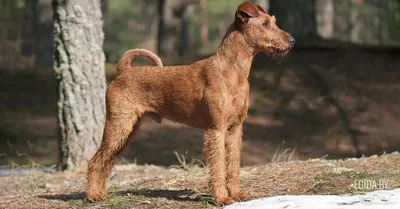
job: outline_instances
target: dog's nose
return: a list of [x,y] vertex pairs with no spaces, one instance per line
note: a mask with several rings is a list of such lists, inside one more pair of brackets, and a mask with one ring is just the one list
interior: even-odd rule
[[289,44],[293,47],[295,43],[295,38],[291,37],[290,37],[288,41],[289,41]]

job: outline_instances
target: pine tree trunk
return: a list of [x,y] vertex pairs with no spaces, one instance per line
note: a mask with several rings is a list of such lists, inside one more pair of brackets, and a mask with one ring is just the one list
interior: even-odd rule
[[53,0],[54,22],[54,67],[57,80],[58,102],[58,118],[60,137],[60,150],[59,169],[66,170],[86,166],[87,162],[93,155],[97,149],[101,139],[104,126],[105,112],[105,103],[104,99],[106,83],[105,81],[103,44],[104,36],[102,29],[103,24],[102,19],[100,0],[85,1],[79,0]]

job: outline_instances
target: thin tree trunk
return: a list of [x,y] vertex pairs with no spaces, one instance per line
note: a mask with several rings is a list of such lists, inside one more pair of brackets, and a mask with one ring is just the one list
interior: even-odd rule
[[160,0],[159,8],[159,12],[160,18],[159,25],[158,44],[159,49],[158,53],[162,56],[166,56],[171,58],[175,58],[179,56],[179,47],[180,47],[178,42],[180,37],[179,36],[179,27],[181,22],[180,19],[183,13],[184,9],[183,7],[179,12],[175,12],[174,9],[176,6],[178,0]]
[[53,0],[54,22],[54,65],[57,81],[58,103],[58,120],[60,136],[60,150],[59,169],[73,169],[79,167],[86,166],[87,162],[93,155],[97,149],[101,139],[104,126],[105,114],[105,103],[104,98],[106,85],[104,67],[105,57],[102,49],[103,45],[104,35],[102,29],[103,24],[102,19],[100,0],[85,1],[77,0]]
[[35,64],[41,68],[48,69],[52,68],[53,64],[52,57],[52,50],[53,46],[52,31],[53,24],[51,0],[26,0],[25,3],[24,15],[23,34],[23,39],[21,48],[22,54],[26,56],[35,57]]
[[204,54],[207,50],[208,46],[208,23],[207,16],[208,18],[207,4],[207,0],[200,0],[201,18],[201,23],[200,36],[202,47],[202,51]]
[[270,0],[270,14],[276,15],[277,21],[277,25],[286,31],[292,34],[295,38],[312,39],[317,35],[317,28],[315,12],[315,4],[316,0],[306,0],[308,1],[300,0]]
[[157,53],[161,55],[164,55],[163,47],[164,39],[165,26],[163,25],[165,24],[164,17],[164,12],[165,0],[159,0],[157,7],[159,20],[158,21],[158,26],[157,45]]
[[[171,58],[176,58],[182,55],[183,51],[188,50],[188,45],[185,45],[188,38],[188,33],[189,17],[190,19],[192,9],[187,10],[190,5],[198,2],[200,0],[159,0],[158,7],[159,21],[158,38],[157,46],[158,44],[158,53],[163,56],[167,56]],[[183,42],[179,39],[183,37],[184,38]],[[184,27],[182,30],[182,26]]]
[[385,16],[384,11],[385,13],[384,9],[387,4],[384,1],[382,5],[381,0],[378,4],[377,2],[378,12],[378,46],[383,46],[384,44],[383,35],[384,31],[383,26],[385,20],[384,18]]
[[34,42],[34,33],[36,18],[36,9],[35,3],[36,5],[37,1],[27,0],[25,0],[24,16],[23,37],[23,42],[21,48],[22,55],[26,56],[30,56],[29,57],[33,55]]
[[53,22],[52,13],[53,15],[52,9],[51,0],[36,0],[38,1],[36,5],[37,7],[37,18],[35,34],[35,45],[36,65],[44,69],[51,69],[53,66],[52,57],[53,37],[52,39]]
[[180,40],[178,41],[179,47],[179,56],[184,56],[190,54],[191,50],[190,43],[190,37],[189,30],[190,24],[194,10],[194,8],[192,5],[188,5],[190,6],[185,7],[181,18],[180,29]]
[[333,0],[318,0],[316,1],[317,15],[316,13],[317,29],[318,33],[322,38],[327,39],[333,39],[334,35],[334,15],[335,17],[334,9],[334,5]]

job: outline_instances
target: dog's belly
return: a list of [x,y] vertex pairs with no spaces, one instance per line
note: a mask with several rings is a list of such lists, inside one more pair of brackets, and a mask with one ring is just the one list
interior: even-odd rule
[[187,125],[195,128],[204,129],[206,125],[205,113],[205,109],[204,104],[200,95],[197,97],[190,97],[166,99],[156,112],[163,118],[165,118],[175,122]]
[[177,106],[174,106],[174,110],[169,107],[165,108],[165,110],[160,110],[159,115],[163,118],[165,118],[175,122],[187,125],[191,127],[202,129],[204,129],[206,125],[205,115],[204,111],[200,111],[200,110],[205,109],[193,104],[187,104],[186,103],[185,108],[181,108],[177,109]]

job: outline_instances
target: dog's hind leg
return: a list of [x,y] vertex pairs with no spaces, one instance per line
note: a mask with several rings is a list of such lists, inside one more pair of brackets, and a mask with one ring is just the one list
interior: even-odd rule
[[106,102],[107,106],[106,120],[105,125],[102,142],[97,152],[89,162],[87,176],[87,187],[86,189],[88,201],[99,201],[104,199],[106,195],[106,178],[110,173],[115,163],[116,158],[117,158],[128,143],[130,136],[133,136],[139,130],[141,115],[132,104],[116,86],[110,86],[107,90]]
[[87,177],[87,186],[86,190],[88,201],[100,201],[105,199],[106,193],[106,179],[109,175],[115,163],[116,159],[128,143],[130,137],[136,133],[140,125],[140,119],[137,117],[133,117],[129,118],[107,118],[106,120],[104,132],[102,141],[99,149],[90,161],[89,161]]

